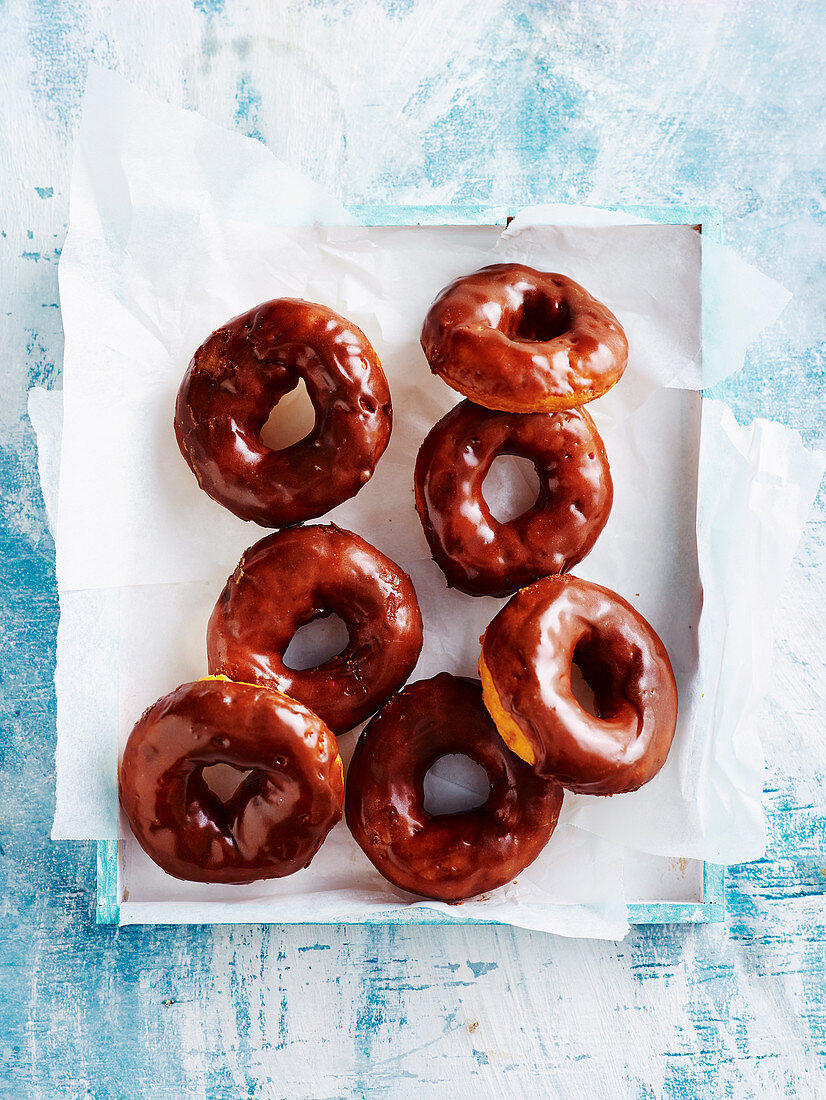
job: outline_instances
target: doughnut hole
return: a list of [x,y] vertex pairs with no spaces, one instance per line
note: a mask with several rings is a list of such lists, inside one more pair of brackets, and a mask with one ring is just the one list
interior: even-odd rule
[[550,341],[569,331],[572,319],[570,309],[566,301],[552,298],[541,290],[535,288],[525,293],[520,304],[510,315],[506,335],[512,340],[520,342],[533,342],[542,343]]
[[573,696],[581,708],[592,716],[597,717],[595,706],[594,691],[588,683],[578,664],[573,661],[571,669],[571,688]]
[[482,485],[482,495],[494,519],[500,523],[507,523],[526,513],[536,504],[540,491],[540,480],[534,462],[520,455],[508,454],[501,454],[494,459]]
[[425,775],[423,783],[423,807],[425,812],[433,816],[455,815],[476,809],[488,800],[491,788],[490,780],[484,767],[471,758],[463,754],[445,754],[436,760]]
[[202,768],[202,777],[207,787],[224,803],[228,802],[242,782],[251,774],[251,770],[242,770],[227,764],[220,763]]
[[582,708],[598,719],[609,719],[619,711],[623,702],[623,685],[632,669],[617,658],[616,653],[609,653],[597,634],[583,639],[576,645],[573,656],[571,676],[572,693]]
[[294,388],[278,400],[271,410],[267,420],[260,432],[260,438],[263,445],[274,451],[283,450],[303,440],[312,432],[316,422],[316,413],[309,396],[303,377]]
[[349,632],[343,620],[336,613],[327,613],[316,617],[302,626],[296,631],[287,648],[282,659],[285,666],[294,671],[301,671],[319,666],[339,655],[346,648],[350,641]]

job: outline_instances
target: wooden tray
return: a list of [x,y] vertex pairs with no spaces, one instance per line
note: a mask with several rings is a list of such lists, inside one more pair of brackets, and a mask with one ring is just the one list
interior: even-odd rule
[[[633,925],[722,922],[725,917],[725,867],[699,861],[642,856],[631,869],[629,892],[639,894],[639,900],[628,902],[628,921]],[[472,225],[504,228],[513,212],[503,206],[358,206],[350,209],[358,222],[371,227],[434,226]],[[98,841],[97,850],[97,924],[120,925],[122,897],[120,841]],[[661,206],[615,206],[608,208],[639,216],[654,223],[692,225],[715,241],[721,240],[720,211],[707,207]],[[417,906],[397,910],[375,917],[363,917],[358,924],[491,924],[496,922],[464,916],[459,911],[454,915]],[[275,918],[271,923],[298,923],[317,924],[342,922],[332,918],[302,922]],[[191,923],[183,914],[177,923]]]

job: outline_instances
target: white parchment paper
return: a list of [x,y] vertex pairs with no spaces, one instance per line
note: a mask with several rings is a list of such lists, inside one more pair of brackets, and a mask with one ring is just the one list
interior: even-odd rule
[[[425,622],[425,646],[413,680],[444,670],[475,675],[479,636],[502,602],[449,591],[429,554],[413,505],[412,474],[416,451],[429,428],[459,398],[429,372],[417,339],[432,297],[451,279],[491,262],[514,259],[570,275],[607,303],[624,324],[632,352],[623,382],[590,408],[604,437],[615,483],[615,508],[596,548],[575,572],[619,591],[648,617],[668,646],[680,690],[680,718],[674,748],[662,773],[641,792],[609,800],[566,795],[562,824],[541,859],[511,886],[462,905],[460,915],[572,934],[619,936],[626,929],[622,848],[727,862],[755,857],[762,850],[761,764],[752,722],[770,662],[767,623],[824,466],[791,432],[773,424],[740,429],[726,409],[697,395],[710,361],[714,380],[739,367],[746,343],[786,302],[783,290],[686,227],[640,223],[620,215],[555,208],[523,212],[504,234],[487,227],[366,229],[306,180],[276,161],[261,145],[147,98],[110,73],[92,71],[72,178],[70,227],[60,266],[61,305],[66,336],[63,401],[32,394],[31,411],[41,447],[41,476],[51,498],[61,406],[64,420],[55,534],[61,611],[57,672],[58,717],[56,838],[128,836],[117,810],[116,755],[142,709],[177,684],[205,674],[204,629],[214,601],[243,549],[266,533],[233,517],[201,492],[177,450],[171,423],[175,392],[192,352],[212,329],[259,301],[287,294],[325,303],[359,323],[374,344],[390,381],[395,415],[392,443],[364,491],[325,517],[365,536],[409,571],[416,586]],[[234,888],[179,883],[160,872],[133,844],[127,847],[131,898],[124,901],[122,919],[287,919],[372,919],[411,900],[378,877],[341,824],[308,870],[281,882]],[[504,508],[523,490],[514,467],[490,489],[490,502]],[[352,733],[341,739],[344,757],[352,752]]]

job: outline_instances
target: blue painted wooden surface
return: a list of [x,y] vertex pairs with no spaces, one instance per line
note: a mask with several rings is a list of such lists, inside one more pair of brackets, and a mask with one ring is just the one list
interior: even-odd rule
[[95,853],[92,844],[52,845],[54,698],[51,682],[57,616],[53,549],[45,524],[24,397],[30,384],[59,384],[61,337],[55,268],[67,221],[68,166],[86,65],[91,57],[115,68],[148,91],[260,139],[350,203],[491,203],[509,207],[539,201],[706,203],[722,207],[728,242],[795,292],[795,304],[752,350],[744,371],[719,388],[743,421],[760,414],[797,426],[812,444],[822,438],[826,300],[826,136],[822,73],[826,44],[826,8],[807,0],[685,4],[427,0],[242,3],[196,0],[143,3],[2,0],[0,14],[2,184],[0,188],[0,482],[2,489],[0,813],[0,1095],[35,1097],[324,1096],[801,1097],[826,1095],[823,736],[824,495],[803,539],[778,617],[776,674],[759,723],[769,760],[766,784],[771,834],[767,858],[729,873],[727,926],[637,929],[623,945],[581,943],[499,928],[107,929],[94,924]]

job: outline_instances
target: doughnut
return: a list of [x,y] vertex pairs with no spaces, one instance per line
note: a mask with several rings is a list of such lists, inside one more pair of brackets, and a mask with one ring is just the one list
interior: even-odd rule
[[[239,680],[267,683],[296,698],[320,716],[335,734],[346,732],[371,715],[406,681],[416,664],[422,645],[422,620],[415,591],[409,577],[392,561],[360,537],[330,524],[287,529],[265,537],[245,552],[215,605],[207,630],[209,671]],[[288,668],[282,659],[291,640],[300,626],[335,613],[344,621],[350,638],[344,650],[318,666],[300,671]]]
[[[155,863],[175,878],[200,882],[236,884],[289,875],[308,865],[331,829],[341,818],[343,795],[342,766],[336,740],[320,718],[294,700],[271,688],[227,681],[222,678],[207,678],[180,686],[150,707],[133,728],[124,751],[119,777],[120,801],[137,841]],[[222,801],[208,786],[202,771],[218,763],[249,773],[227,801]]]
[[[217,329],[196,351],[181,384],[176,402],[175,429],[179,449],[205,492],[240,518],[268,527],[290,526],[319,516],[353,496],[367,483],[388,443],[393,421],[389,389],[378,359],[366,336],[352,323],[326,307],[297,299],[283,298],[263,303]],[[304,380],[316,417],[312,432],[299,442],[280,450],[272,450],[261,441],[261,432],[277,402]]]
[[[572,791],[600,796],[634,791],[653,778],[665,763],[675,732],[677,712],[677,690],[668,654],[653,628],[629,603],[607,588],[568,575],[549,576],[518,592],[490,623],[483,637],[479,667],[486,705],[507,745],[540,774],[552,778]],[[572,688],[572,664],[576,664],[594,695],[595,717],[579,703]]]
[[421,343],[432,372],[440,376],[447,384],[476,403],[492,409],[520,413],[557,411],[585,404],[603,395],[619,380],[627,364],[628,346],[624,331],[613,314],[576,282],[560,274],[541,272],[517,263],[495,264],[455,281],[441,292],[429,310],[421,333]]
[[[431,679],[420,681],[402,690],[371,720],[359,739],[348,772],[344,815],[354,838],[378,871],[394,885],[424,897],[454,902],[494,889],[508,882],[537,858],[555,829],[564,794],[558,784],[542,779],[505,746],[483,705],[479,682],[442,673]],[[483,806],[457,814],[430,815],[424,808],[424,776],[440,757],[453,753],[467,755],[484,768],[490,781],[490,794]]]
[[[614,494],[604,445],[590,416],[583,409],[553,413],[515,414],[489,410],[464,400],[438,422],[421,445],[415,468],[415,503],[433,556],[451,586],[473,595],[505,596],[547,574],[565,572],[588,554],[608,519]],[[500,523],[492,516],[481,490],[494,459],[501,454],[520,455],[533,462],[540,481],[539,497],[530,509],[510,522]]]

